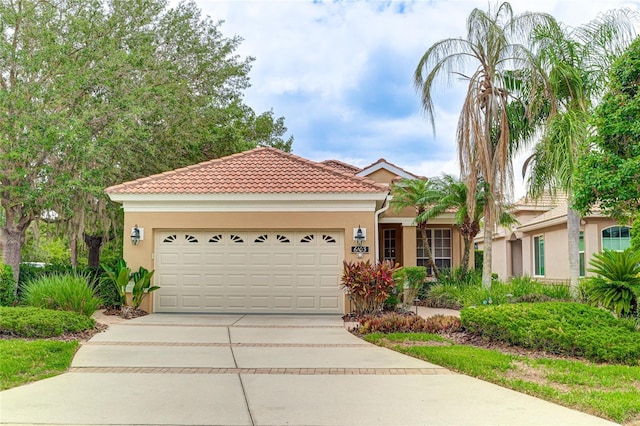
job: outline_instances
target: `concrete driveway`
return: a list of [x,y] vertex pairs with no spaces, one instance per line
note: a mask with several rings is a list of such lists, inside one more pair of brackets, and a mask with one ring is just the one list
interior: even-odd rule
[[78,350],[68,373],[0,393],[0,422],[4,424],[110,425],[501,425],[612,425],[607,421],[515,392],[382,348],[368,344],[346,332],[341,318],[334,316],[198,315],[154,314],[111,326],[106,332],[96,335]]

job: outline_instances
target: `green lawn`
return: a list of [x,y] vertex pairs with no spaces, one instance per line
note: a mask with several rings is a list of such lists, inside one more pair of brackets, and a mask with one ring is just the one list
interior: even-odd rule
[[14,339],[0,340],[0,391],[63,373],[70,365],[78,345],[77,341],[34,340]]
[[487,381],[620,423],[631,425],[640,424],[640,366],[632,366],[597,364],[573,360],[551,359],[539,359],[501,353],[499,351],[454,344],[444,345],[440,336],[424,334],[406,333],[383,334],[378,333],[365,336],[367,341],[437,364],[457,372],[480,378]]

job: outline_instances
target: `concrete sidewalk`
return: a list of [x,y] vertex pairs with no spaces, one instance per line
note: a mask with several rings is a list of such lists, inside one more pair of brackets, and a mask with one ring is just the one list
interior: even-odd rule
[[4,424],[126,425],[495,425],[612,425],[607,421],[515,392],[382,348],[370,345],[347,332],[339,316],[185,315],[155,314],[111,326],[108,331],[95,336],[78,351],[69,373],[0,393],[0,422]]

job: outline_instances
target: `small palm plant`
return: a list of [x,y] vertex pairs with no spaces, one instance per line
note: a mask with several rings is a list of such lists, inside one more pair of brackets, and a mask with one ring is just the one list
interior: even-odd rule
[[637,316],[639,311],[640,291],[640,251],[635,251],[630,248],[620,252],[608,250],[595,254],[590,263],[592,267],[588,270],[598,275],[587,278],[587,289],[589,302],[594,305],[600,305],[611,310],[620,316]]

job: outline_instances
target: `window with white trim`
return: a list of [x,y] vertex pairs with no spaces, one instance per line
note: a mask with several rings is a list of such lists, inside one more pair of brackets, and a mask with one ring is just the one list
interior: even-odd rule
[[[435,263],[438,269],[447,269],[451,268],[452,262],[451,229],[428,229],[426,232]],[[426,250],[422,236],[422,232],[417,229],[417,266],[426,266],[428,275],[433,275],[433,268],[427,266],[429,263]]]
[[545,276],[544,251],[544,238],[543,234],[538,236],[534,237],[534,276]]
[[602,230],[602,249],[605,249],[617,251],[622,251],[630,247],[630,228],[626,226],[613,226]]

